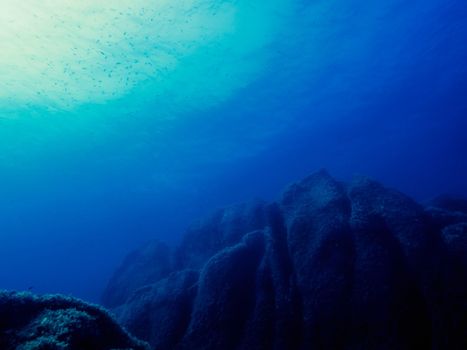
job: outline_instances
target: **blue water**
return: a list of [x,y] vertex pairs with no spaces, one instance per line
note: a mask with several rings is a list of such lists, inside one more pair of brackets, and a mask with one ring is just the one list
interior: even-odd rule
[[287,0],[193,0],[175,1],[123,0],[115,4],[91,1],[1,1],[0,9],[0,288],[66,293],[96,301],[107,280],[125,253],[153,237],[175,245],[190,222],[221,206],[254,198],[275,199],[286,184],[324,166],[337,178],[349,179],[355,174],[365,174],[423,201],[443,192],[467,196],[467,9],[466,1],[428,0],[399,1]]

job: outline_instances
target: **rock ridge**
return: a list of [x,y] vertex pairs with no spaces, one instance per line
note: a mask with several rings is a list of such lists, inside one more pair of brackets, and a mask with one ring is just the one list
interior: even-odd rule
[[[396,349],[467,349],[467,200],[443,196],[422,206],[403,194],[364,177],[358,178],[349,183],[336,181],[325,169],[289,186],[278,200],[272,203],[257,201],[225,208],[189,228],[182,242],[174,251],[149,249],[150,258],[140,252],[149,252],[146,246],[131,256],[144,256],[149,265],[137,259],[127,259],[108,285],[102,302],[112,308],[120,322],[137,336],[149,342],[154,349]],[[120,271],[138,271],[136,280]],[[105,295],[125,295],[118,303]]]

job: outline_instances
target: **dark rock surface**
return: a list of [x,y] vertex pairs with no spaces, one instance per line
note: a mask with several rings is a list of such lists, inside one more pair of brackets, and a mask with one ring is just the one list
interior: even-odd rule
[[115,307],[125,302],[136,289],[159,280],[167,276],[172,270],[171,254],[169,248],[163,243],[156,241],[152,241],[140,249],[129,254],[109,282],[102,296],[102,303],[107,307]]
[[185,332],[189,324],[194,300],[196,293],[197,283],[199,275],[197,271],[185,270],[173,274],[152,285],[147,286],[137,290],[127,302],[120,310],[116,309],[115,311],[120,314],[119,320],[123,323],[127,325],[129,331],[136,336],[144,338],[152,344],[156,349],[173,349]]
[[187,231],[184,236],[182,242],[175,252],[175,269],[192,268],[200,268],[215,254],[224,248],[238,243],[246,233],[266,227],[269,222],[269,214],[266,203],[261,201],[255,201],[250,203],[239,204],[223,209],[219,210],[205,220],[194,223]]
[[427,203],[428,206],[434,207],[446,210],[451,212],[455,212],[462,213],[467,215],[467,200],[463,198],[460,198],[448,195],[440,195]]
[[[217,212],[206,220],[191,227],[171,258],[170,275],[157,278],[157,274],[150,276],[148,286],[137,289],[130,279],[124,293],[133,295],[114,309],[121,323],[141,338],[150,342],[154,349],[428,349],[467,349],[467,216],[464,210],[465,201],[442,198],[423,206],[404,195],[365,178],[359,178],[350,183],[340,183],[323,170],[287,188],[280,200],[271,204],[260,202],[234,206]],[[120,271],[131,271],[142,265],[136,259],[125,264]],[[148,271],[158,270],[158,266],[147,266]],[[115,279],[126,280],[117,271]],[[120,293],[117,286],[113,292]]]
[[53,295],[39,297],[28,293],[21,293],[0,291],[0,350],[85,350],[83,349],[114,350],[121,349],[146,350],[150,348],[146,344],[132,337],[124,330],[102,309],[68,297]]
[[425,209],[429,216],[431,217],[433,226],[440,230],[447,226],[454,224],[460,223],[467,222],[467,200],[459,198],[446,195],[442,195],[433,199],[426,204]]

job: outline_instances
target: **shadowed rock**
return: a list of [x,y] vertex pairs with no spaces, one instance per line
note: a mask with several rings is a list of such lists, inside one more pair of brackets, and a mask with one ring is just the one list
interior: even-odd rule
[[204,221],[191,227],[173,257],[173,275],[135,291],[127,301],[116,308],[120,321],[142,339],[148,340],[155,349],[350,349],[466,349],[467,343],[467,220],[461,200],[437,200],[424,207],[404,195],[365,178],[359,178],[347,184],[335,180],[324,170],[288,187],[278,202],[270,204],[259,202],[235,206],[219,211]]
[[102,296],[101,301],[104,306],[112,308],[124,303],[131,294],[140,287],[156,282],[168,275],[172,271],[170,250],[166,245],[157,241],[153,241],[128,255],[119,268],[114,274],[108,284]]
[[102,309],[68,297],[53,295],[39,297],[28,293],[21,293],[0,291],[0,350],[81,350],[86,349],[115,350],[120,349],[145,350],[150,349],[146,344],[132,337],[125,331]]
[[123,307],[116,309],[115,312],[119,315],[119,319],[123,324],[127,325],[129,331],[136,336],[144,338],[148,341],[156,348],[162,350],[168,349],[173,349],[184,335],[190,322],[193,305],[197,287],[198,275],[198,271],[185,270],[173,274],[166,278],[154,284],[142,288],[136,291]]
[[267,204],[261,201],[253,201],[255,202],[235,205],[218,211],[205,220],[193,224],[187,231],[181,243],[175,252],[175,260],[176,268],[200,268],[215,254],[224,248],[239,243],[242,238],[246,233],[262,229],[268,225],[269,217],[267,209]]
[[435,198],[427,203],[425,209],[431,218],[431,225],[437,229],[440,230],[447,226],[459,223],[467,222],[467,200],[458,198],[452,196],[444,195]]
[[462,213],[467,215],[467,201],[466,199],[453,196],[449,195],[442,195],[433,199],[426,204],[432,207],[443,209],[452,212]]

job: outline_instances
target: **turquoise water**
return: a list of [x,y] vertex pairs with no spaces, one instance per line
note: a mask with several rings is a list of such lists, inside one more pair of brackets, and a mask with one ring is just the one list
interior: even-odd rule
[[156,237],[173,245],[190,222],[215,208],[255,197],[274,198],[285,184],[323,166],[336,176],[346,180],[356,173],[369,175],[422,201],[444,192],[467,196],[467,64],[467,5],[460,1],[356,1],[242,0],[234,1],[192,0],[174,1],[122,0],[115,4],[105,1],[1,1],[0,6],[0,271],[0,287],[45,292],[65,292],[95,301],[121,256],[144,241]]

